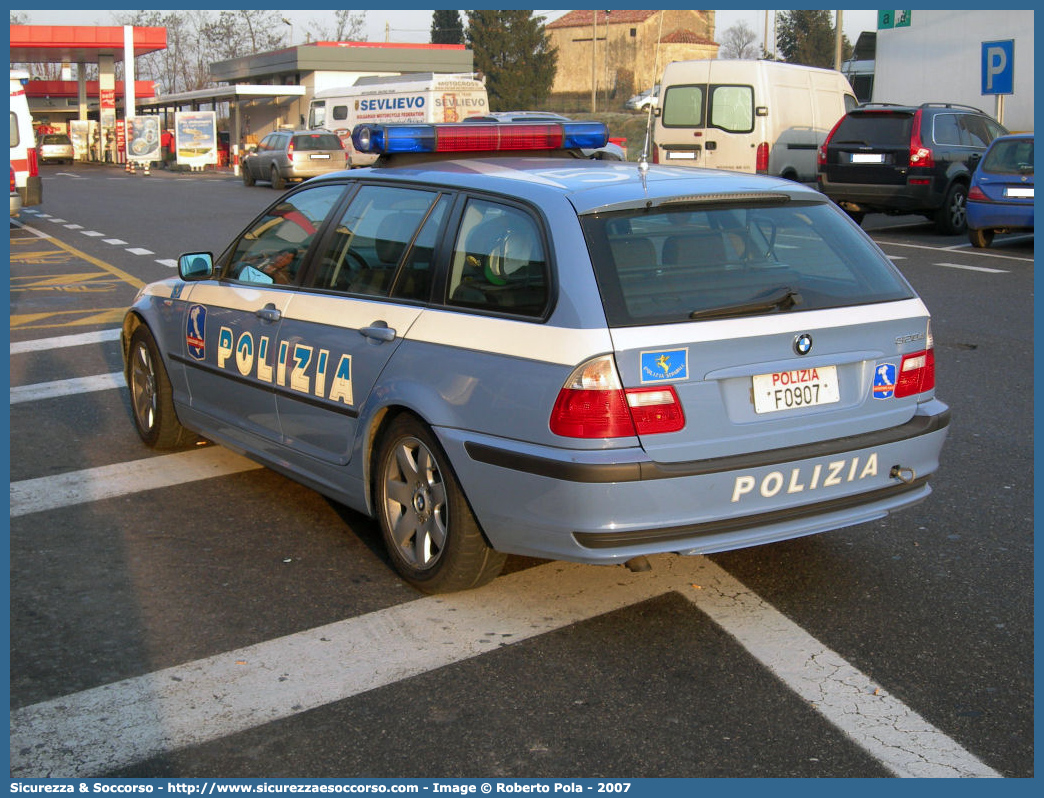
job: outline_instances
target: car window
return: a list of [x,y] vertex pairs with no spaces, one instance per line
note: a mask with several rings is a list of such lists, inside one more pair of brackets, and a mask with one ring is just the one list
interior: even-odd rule
[[18,119],[16,113],[12,111],[10,114],[10,147],[14,148],[20,144],[20,135],[18,125]]
[[341,184],[329,184],[305,189],[284,198],[262,215],[237,241],[224,264],[223,277],[241,282],[265,285],[276,284],[284,285],[293,283],[306,253],[324,220],[343,194],[345,187]]
[[668,86],[665,95],[662,116],[662,124],[667,127],[677,126],[682,127],[702,127],[704,123],[703,119],[704,97],[706,87],[702,85]]
[[346,105],[338,105],[333,107],[332,116],[334,120],[345,120],[348,116],[348,110]]
[[[323,253],[312,285],[317,288],[370,296],[389,296],[398,267],[438,197],[436,192],[392,187],[366,185],[360,189],[336,226],[333,237]],[[430,266],[431,255],[429,250],[427,261]]]
[[548,264],[537,222],[529,215],[520,209],[489,201],[472,199],[465,208],[453,250],[450,277],[447,289],[447,304],[533,316],[543,315],[549,296]]
[[430,298],[434,265],[434,252],[439,232],[452,202],[449,197],[443,196],[428,216],[405,256],[400,272],[393,285],[391,296],[402,299],[425,301]]
[[933,128],[933,136],[935,143],[943,145],[963,145],[961,128],[958,121],[958,115],[954,114],[937,114],[934,119]]
[[753,88],[749,86],[721,86],[711,86],[709,116],[709,126],[736,133],[746,133],[753,131],[754,121]]
[[791,306],[799,310],[839,307],[909,298],[913,293],[895,269],[830,205],[801,203],[782,206],[750,207],[739,206],[692,210],[682,208],[598,215],[582,219],[607,317],[612,327],[681,322],[696,318],[776,312]]
[[990,136],[983,118],[969,114],[959,116],[959,123],[961,131],[961,144],[965,146],[970,146],[984,148],[990,143]]

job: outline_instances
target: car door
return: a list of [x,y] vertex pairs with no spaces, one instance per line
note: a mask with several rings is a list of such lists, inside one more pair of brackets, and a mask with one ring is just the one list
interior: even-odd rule
[[219,278],[191,284],[186,294],[185,347],[186,380],[193,409],[206,415],[224,434],[249,448],[268,447],[283,441],[275,400],[279,390],[285,390],[288,382],[287,351],[279,342],[282,319],[298,290],[298,277],[325,219],[347,190],[344,183],[331,183],[303,189],[285,197],[263,212],[240,236],[219,260]]
[[286,368],[285,382],[275,398],[286,442],[293,452],[334,465],[345,465],[351,460],[359,415],[385,367],[428,299],[435,240],[451,200],[435,191],[364,184],[334,224],[315,259],[307,290],[295,295],[281,321],[279,363]]

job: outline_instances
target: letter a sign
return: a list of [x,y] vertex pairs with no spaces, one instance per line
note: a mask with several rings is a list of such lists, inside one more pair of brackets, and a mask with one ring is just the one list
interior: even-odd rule
[[1002,95],[1013,94],[1014,50],[1014,40],[1004,40],[1006,41],[982,42],[982,56],[981,95]]

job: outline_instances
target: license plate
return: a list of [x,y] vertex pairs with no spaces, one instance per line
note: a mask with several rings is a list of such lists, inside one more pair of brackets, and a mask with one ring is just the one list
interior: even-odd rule
[[850,162],[854,164],[880,164],[884,163],[884,154],[878,154],[852,153],[850,157]]
[[317,159],[329,159],[331,155],[327,154],[313,154],[309,157],[314,160]]
[[1013,198],[1034,198],[1034,187],[1007,187],[1005,190],[1005,196]]
[[667,158],[670,160],[692,160],[696,159],[697,155],[696,151],[667,151]]
[[753,393],[756,414],[769,413],[804,407],[830,404],[839,402],[840,398],[836,370],[836,366],[824,366],[819,368],[803,369],[757,375],[753,376]]

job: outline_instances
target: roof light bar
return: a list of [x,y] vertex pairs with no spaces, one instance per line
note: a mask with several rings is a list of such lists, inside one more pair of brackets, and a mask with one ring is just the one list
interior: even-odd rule
[[352,141],[358,151],[374,154],[462,152],[502,152],[559,149],[596,149],[606,146],[609,132],[603,122],[536,123],[472,124],[449,123],[445,124],[393,124],[359,125],[353,130]]

